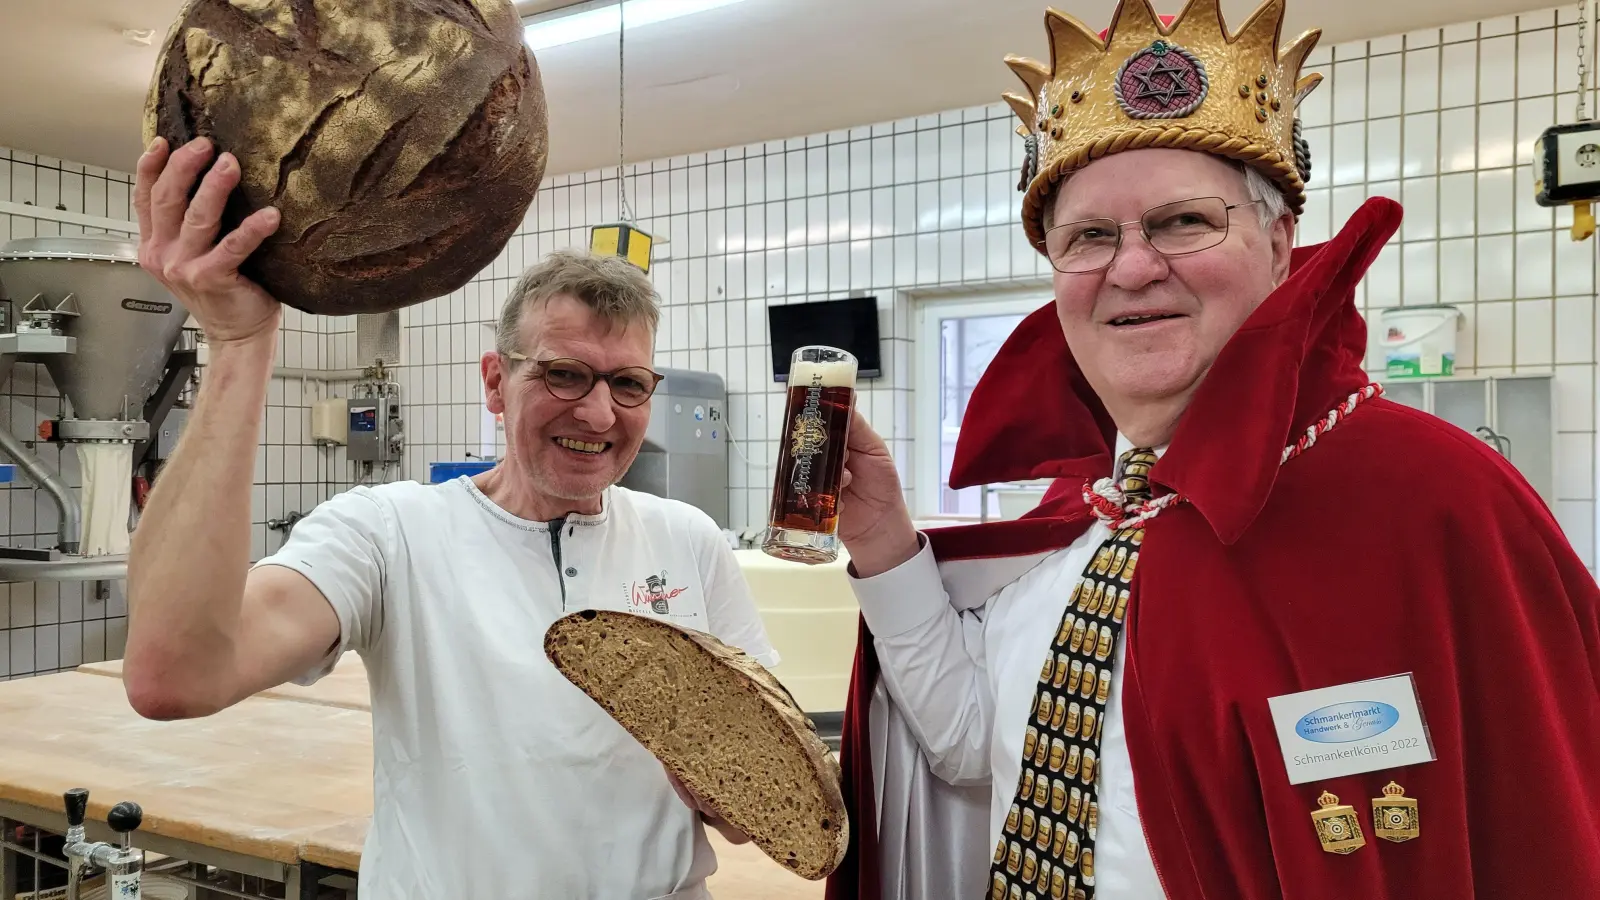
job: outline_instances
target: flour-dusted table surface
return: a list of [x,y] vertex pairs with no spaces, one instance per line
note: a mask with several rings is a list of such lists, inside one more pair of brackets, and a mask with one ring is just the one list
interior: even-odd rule
[[[91,839],[113,839],[104,822],[109,807],[125,799],[140,804],[145,815],[133,843],[153,852],[287,883],[292,897],[298,896],[300,847],[310,835],[348,822],[370,818],[372,807],[371,725],[369,713],[309,702],[254,697],[202,719],[161,722],[141,718],[129,705],[120,679],[82,672],[64,672],[0,684],[0,817],[64,833],[63,792],[76,787],[90,790],[88,824]],[[0,888],[12,884],[0,872]]]

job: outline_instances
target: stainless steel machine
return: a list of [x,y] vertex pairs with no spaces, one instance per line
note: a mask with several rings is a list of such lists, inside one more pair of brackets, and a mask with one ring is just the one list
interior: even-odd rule
[[373,380],[363,381],[352,387],[352,396],[346,400],[348,422],[347,437],[347,458],[352,462],[366,463],[369,472],[374,462],[382,465],[399,464],[404,447],[398,398],[399,383],[387,381],[380,364]]
[[[0,580],[72,579],[94,580],[124,577],[125,558],[77,558],[83,515],[79,497],[22,444],[27,439],[62,443],[132,443],[135,469],[158,449],[161,427],[195,370],[195,351],[177,349],[188,314],[179,302],[137,264],[136,242],[108,236],[69,236],[19,239],[0,246],[0,381],[4,381],[17,361],[42,363],[67,401],[61,417],[41,423],[11,422],[12,432],[0,428],[0,449],[52,497],[60,512],[57,545],[47,549],[0,547]],[[36,425],[38,434],[19,439],[18,434]]]
[[675,369],[659,369],[665,377],[651,401],[651,415],[642,449],[621,482],[624,487],[686,502],[708,513],[722,529],[728,527],[728,472],[725,382],[714,373]]

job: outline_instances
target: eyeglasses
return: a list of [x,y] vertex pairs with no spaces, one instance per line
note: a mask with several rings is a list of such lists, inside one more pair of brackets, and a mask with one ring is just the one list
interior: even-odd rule
[[1229,205],[1223,198],[1207,197],[1172,202],[1148,209],[1136,222],[1118,223],[1109,218],[1086,219],[1053,227],[1045,234],[1045,249],[1053,267],[1062,273],[1073,274],[1093,272],[1109,267],[1120,248],[1124,227],[1137,223],[1151,248],[1168,257],[1195,253],[1217,246],[1225,240],[1230,230],[1230,211],[1260,202],[1256,200]]
[[[591,393],[597,381],[603,380],[608,383],[613,400],[621,406],[630,408],[639,406],[649,399],[665,376],[645,367],[626,367],[613,372],[599,372],[580,360],[568,358],[555,358],[547,360],[532,360],[541,370],[534,377],[541,379],[550,393],[559,399],[571,401],[581,400]],[[513,351],[504,355],[513,360],[530,361],[529,356]]]

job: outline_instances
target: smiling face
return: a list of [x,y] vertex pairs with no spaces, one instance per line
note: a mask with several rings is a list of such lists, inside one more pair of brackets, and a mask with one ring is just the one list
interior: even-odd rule
[[586,304],[560,293],[522,315],[518,345],[526,361],[509,361],[492,351],[484,356],[483,369],[489,411],[504,414],[507,438],[507,477],[520,483],[514,493],[531,508],[598,513],[601,493],[623,476],[639,452],[649,420],[650,401],[631,408],[615,403],[609,384],[598,379],[588,395],[578,400],[559,399],[547,389],[536,361],[563,358],[580,360],[597,372],[612,372],[628,367],[652,365],[654,336],[644,322],[610,325]]
[[[1282,217],[1265,230],[1259,225],[1257,204],[1229,211],[1227,239],[1215,246],[1189,255],[1166,257],[1151,248],[1136,224],[1125,226],[1120,249],[1109,267],[1096,272],[1053,275],[1056,308],[1067,343],[1088,380],[1120,426],[1146,404],[1185,403],[1235,331],[1287,275],[1292,238],[1292,221]],[[1198,197],[1221,197],[1230,205],[1251,201],[1243,172],[1209,154],[1187,150],[1145,149],[1111,154],[1074,173],[1053,199],[1053,225],[1100,217],[1135,223],[1152,207]]]

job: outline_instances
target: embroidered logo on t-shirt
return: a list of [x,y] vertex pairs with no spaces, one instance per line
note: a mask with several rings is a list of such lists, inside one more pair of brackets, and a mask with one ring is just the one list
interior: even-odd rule
[[629,602],[634,609],[648,608],[656,614],[666,615],[671,613],[670,601],[687,591],[687,587],[669,587],[667,571],[662,571],[659,575],[653,574],[646,576],[644,583],[633,582],[629,594]]

